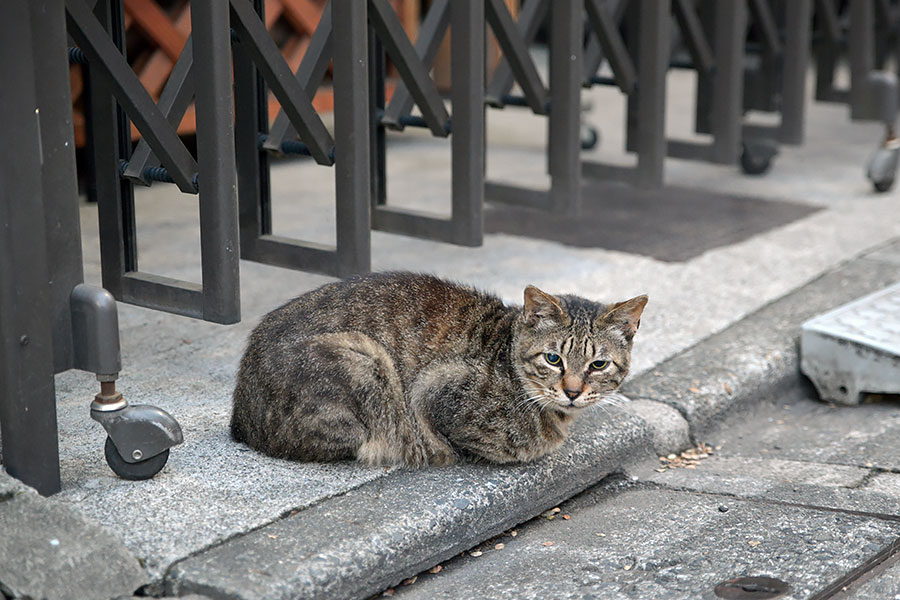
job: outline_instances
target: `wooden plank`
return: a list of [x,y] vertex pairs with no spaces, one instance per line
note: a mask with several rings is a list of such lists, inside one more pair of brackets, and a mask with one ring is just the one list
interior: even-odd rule
[[155,44],[161,49],[173,63],[180,54],[186,40],[187,35],[182,35],[174,26],[169,17],[153,0],[124,0],[125,11],[133,18],[136,26]]

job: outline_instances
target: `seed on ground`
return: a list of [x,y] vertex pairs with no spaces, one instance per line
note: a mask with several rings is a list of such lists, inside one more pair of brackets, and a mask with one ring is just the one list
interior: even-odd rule
[[502,550],[505,546],[505,544],[501,543],[497,543],[494,547],[495,550]]
[[552,541],[546,541],[541,545],[548,547],[553,545],[555,543]]
[[471,550],[470,555],[474,557],[478,557],[482,555],[484,553],[481,551],[475,550],[477,551],[472,551]]
[[429,569],[429,573],[434,574],[440,573],[442,569],[442,565],[437,565]]

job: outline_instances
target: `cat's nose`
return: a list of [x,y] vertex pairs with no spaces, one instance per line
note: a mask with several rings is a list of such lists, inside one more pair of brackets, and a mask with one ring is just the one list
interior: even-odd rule
[[564,389],[563,391],[568,398],[573,400],[578,397],[581,393],[581,390],[576,390]]

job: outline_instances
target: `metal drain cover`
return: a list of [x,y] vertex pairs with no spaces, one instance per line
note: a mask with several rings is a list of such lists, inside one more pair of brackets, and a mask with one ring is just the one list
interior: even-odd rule
[[731,600],[759,600],[777,598],[787,593],[791,587],[785,582],[774,578],[762,576],[750,576],[748,577],[737,577],[718,584],[714,589],[716,596]]

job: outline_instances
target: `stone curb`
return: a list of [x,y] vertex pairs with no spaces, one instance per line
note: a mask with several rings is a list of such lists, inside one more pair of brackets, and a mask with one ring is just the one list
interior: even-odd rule
[[624,471],[653,455],[678,451],[759,403],[803,383],[799,375],[797,342],[800,324],[810,317],[893,282],[898,275],[895,261],[864,258],[849,262],[763,308],[626,384],[621,391],[635,401],[614,420],[595,410],[577,422],[570,440],[555,454],[532,465],[505,467],[469,465],[415,472],[401,470],[176,563],[166,574],[165,587],[168,594],[202,593],[215,598],[308,598],[365,597],[391,586],[536,515],[586,489],[611,473]]
[[147,582],[147,573],[117,537],[58,501],[42,497],[33,489],[16,480],[0,468],[0,558],[0,597],[29,598],[60,598],[101,599],[130,594]]
[[217,598],[334,598],[365,597],[392,586],[492,536],[533,517],[580,492],[611,473],[624,471],[633,461],[650,458],[651,430],[642,420],[623,412],[610,420],[600,411],[593,411],[578,421],[568,442],[555,454],[530,465],[502,467],[472,464],[418,471],[398,470],[343,494],[173,565],[166,577],[167,594],[201,593]]

